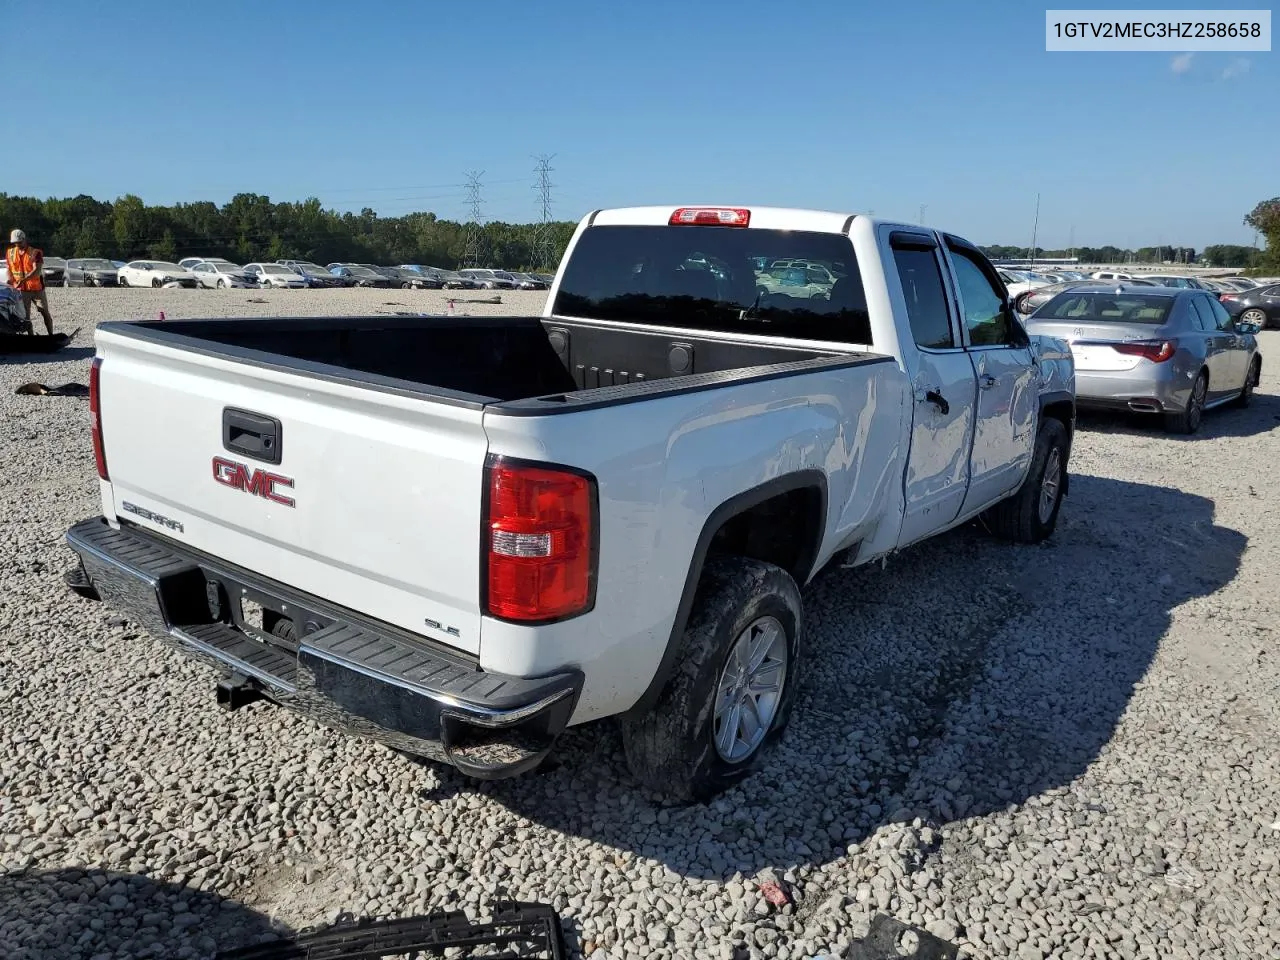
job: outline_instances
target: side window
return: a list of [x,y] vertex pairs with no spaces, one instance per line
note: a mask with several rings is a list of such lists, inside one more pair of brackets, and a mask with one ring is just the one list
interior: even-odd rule
[[909,322],[915,342],[920,347],[936,349],[954,348],[955,344],[952,332],[947,298],[936,253],[931,249],[895,249],[893,253],[907,306]]
[[1232,319],[1228,311],[1222,305],[1218,300],[1211,300],[1210,305],[1216,321],[1216,328],[1219,330],[1229,330],[1232,324]]
[[1206,332],[1215,329],[1216,322],[1206,297],[1194,297],[1190,299],[1192,320],[1196,328]]
[[964,318],[973,346],[1006,345],[1014,342],[1010,316],[1005,308],[1003,293],[997,290],[985,273],[964,251],[951,249],[951,258],[956,272],[960,296],[963,303]]

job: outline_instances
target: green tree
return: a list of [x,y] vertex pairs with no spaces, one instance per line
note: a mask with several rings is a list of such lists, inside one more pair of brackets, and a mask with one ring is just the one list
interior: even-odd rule
[[1217,267],[1245,268],[1253,266],[1258,252],[1251,247],[1233,244],[1219,244],[1205,247],[1201,253],[1201,260]]
[[1267,241],[1266,249],[1261,253],[1258,265],[1268,267],[1280,267],[1280,196],[1261,202],[1244,218],[1244,223],[1261,233]]

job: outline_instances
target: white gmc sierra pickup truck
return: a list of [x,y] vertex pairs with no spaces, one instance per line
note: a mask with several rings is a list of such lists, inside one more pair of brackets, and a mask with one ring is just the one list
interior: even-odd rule
[[578,225],[540,317],[386,317],[108,322],[97,328],[89,404],[103,515],[75,524],[66,539],[81,561],[67,576],[81,594],[105,600],[163,640],[223,671],[217,698],[229,708],[264,697],[342,729],[487,779],[515,775],[539,765],[566,726],[617,717],[634,774],[671,804],[706,799],[746,774],[787,721],[805,659],[800,588],[831,562],[862,565],[983,514],[995,534],[1032,543],[1052,533],[1064,494],[1075,418],[1074,367],[1065,342],[1026,334],[993,267],[972,243],[944,232],[857,215],[769,208],[646,208],[594,211]]

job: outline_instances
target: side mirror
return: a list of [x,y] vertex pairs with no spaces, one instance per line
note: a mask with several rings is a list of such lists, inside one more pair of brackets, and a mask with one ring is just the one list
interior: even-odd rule
[[1237,320],[1234,323],[1235,330],[1240,333],[1250,335],[1260,333],[1261,326],[1257,324],[1245,322]]

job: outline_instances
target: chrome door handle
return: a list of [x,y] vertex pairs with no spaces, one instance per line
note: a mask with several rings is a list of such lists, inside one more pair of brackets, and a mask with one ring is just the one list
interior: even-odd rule
[[979,379],[979,384],[982,389],[989,389],[993,387],[998,383],[998,379],[991,375],[987,374],[983,374]]

